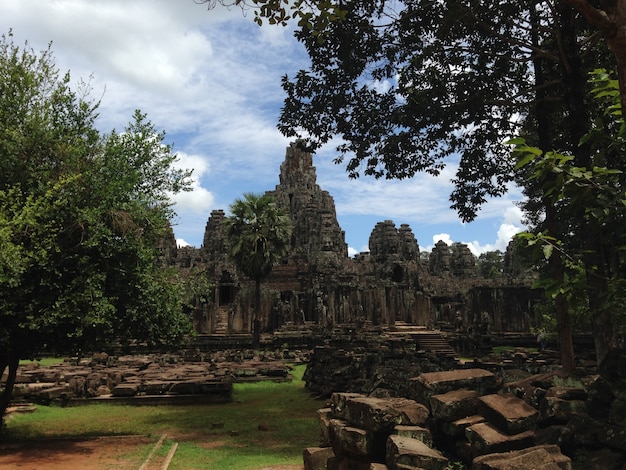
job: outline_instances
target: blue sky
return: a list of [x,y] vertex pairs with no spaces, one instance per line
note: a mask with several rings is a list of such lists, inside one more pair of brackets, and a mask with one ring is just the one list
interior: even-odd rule
[[[145,112],[157,128],[167,133],[166,142],[173,144],[183,167],[194,169],[194,191],[176,196],[175,235],[180,242],[200,247],[208,217],[213,209],[225,209],[245,192],[264,192],[278,185],[279,169],[289,142],[275,129],[283,98],[280,80],[285,73],[292,76],[308,63],[305,51],[286,28],[266,25],[260,28],[252,20],[253,14],[243,16],[239,9],[218,8],[211,11],[191,0],[3,0],[0,4],[0,31],[6,33],[12,28],[17,45],[22,45],[26,39],[37,52],[51,42],[58,66],[62,71],[70,70],[73,80],[89,80],[95,97],[102,100],[98,125],[103,131],[122,130],[129,121],[135,108]],[[377,222],[387,220],[410,224],[422,251],[430,250],[437,240],[467,243],[475,254],[494,249],[504,250],[512,235],[522,230],[521,213],[515,204],[522,196],[514,187],[504,198],[492,200],[484,206],[475,222],[463,224],[449,207],[450,181],[456,168],[449,166],[438,179],[424,174],[405,181],[376,180],[368,178],[350,180],[342,166],[333,164],[334,146],[328,145],[314,156],[319,185],[333,195],[339,220],[351,252],[367,251],[369,235]]]

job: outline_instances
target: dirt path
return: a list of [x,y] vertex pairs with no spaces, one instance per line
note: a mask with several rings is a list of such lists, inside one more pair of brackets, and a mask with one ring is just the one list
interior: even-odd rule
[[[56,439],[11,443],[0,443],[0,469],[7,470],[71,470],[75,469],[88,470],[137,470],[143,462],[129,457],[140,445],[154,444],[155,439],[141,436],[125,436],[123,437],[105,437],[89,439]],[[281,465],[262,468],[258,470],[303,470],[303,465]],[[154,461],[146,470],[161,469],[161,462]]]
[[108,437],[89,439],[56,439],[0,444],[0,468],[5,469],[36,470],[42,469],[49,470],[65,470],[72,469],[93,470],[118,469],[138,469],[142,462],[128,460],[128,454],[132,453],[140,445],[150,444],[154,440],[148,437],[126,436],[124,437]]

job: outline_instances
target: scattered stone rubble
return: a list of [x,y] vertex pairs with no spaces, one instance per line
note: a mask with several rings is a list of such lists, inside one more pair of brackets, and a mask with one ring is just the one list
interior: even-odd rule
[[303,450],[304,470],[416,470],[420,469],[441,470],[460,465],[477,470],[571,469],[574,462],[581,468],[604,470],[624,470],[626,460],[626,351],[613,351],[602,364],[598,373],[586,373],[575,379],[562,379],[556,371],[534,374],[518,369],[508,369],[506,374],[477,367],[464,368],[460,363],[456,369],[422,372],[408,379],[405,395],[381,397],[356,392],[338,391],[331,393],[326,407],[318,411],[321,433],[320,445]]
[[167,399],[181,403],[183,397],[189,398],[191,402],[226,402],[232,400],[232,382],[240,382],[265,380],[282,381],[289,380],[291,367],[282,361],[284,352],[255,354],[251,351],[224,351],[210,354],[194,355],[195,361],[178,354],[166,355],[110,356],[104,353],[97,354],[88,359],[67,360],[61,364],[42,368],[36,362],[19,367],[14,393],[14,401],[28,401],[47,404],[53,401],[69,402],[84,399],[107,400],[131,400],[135,403],[162,402]]

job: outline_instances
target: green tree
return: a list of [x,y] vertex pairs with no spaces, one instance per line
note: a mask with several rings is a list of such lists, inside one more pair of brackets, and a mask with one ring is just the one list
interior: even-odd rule
[[15,46],[10,34],[0,41],[0,237],[0,372],[9,371],[9,380],[0,400],[0,416],[9,404],[18,361],[43,352],[83,354],[111,344],[137,341],[158,344],[180,342],[191,330],[188,320],[182,313],[180,288],[175,273],[157,264],[157,244],[171,229],[169,220],[173,213],[167,194],[188,188],[190,172],[172,169],[176,157],[152,124],[138,111],[123,133],[101,134],[95,127],[98,104],[87,100],[87,88],[74,92],[69,85],[71,76],[58,74],[50,47],[38,55],[31,48]]
[[626,0],[602,0],[595,2],[591,2],[587,0],[560,0],[574,8],[582,14],[592,26],[596,28],[605,38],[607,46],[612,53],[615,59],[622,108],[626,108]]
[[498,250],[481,253],[478,259],[479,271],[481,276],[485,278],[496,278],[502,275],[504,266],[504,254]]
[[272,197],[265,195],[258,195],[250,193],[245,193],[243,199],[238,199],[230,206],[231,216],[225,220],[229,244],[229,255],[238,268],[255,282],[255,300],[253,320],[253,346],[258,348],[260,341],[261,318],[264,318],[261,311],[261,281],[267,276],[286,254],[290,241],[292,226],[291,220],[276,205]]
[[346,11],[340,4],[335,4],[328,0],[296,0],[291,3],[279,0],[194,0],[200,4],[207,4],[209,9],[213,9],[218,3],[228,8],[238,5],[245,14],[248,10],[254,10],[254,20],[260,27],[265,19],[270,24],[286,26],[292,20],[296,20],[299,26],[306,28],[316,35],[321,35],[331,22],[340,21],[345,17]]
[[[530,146],[522,139],[513,139],[519,167],[531,167],[531,175],[546,198],[559,207],[559,212],[564,218],[580,216],[586,228],[584,234],[593,239],[594,244],[579,243],[580,230],[571,230],[573,224],[568,225],[569,230],[560,237],[536,227],[534,232],[519,235],[528,245],[536,247],[548,261],[557,256],[565,260],[562,280],[548,279],[543,282],[552,298],[560,296],[568,302],[584,306],[589,301],[590,322],[593,330],[597,357],[600,362],[611,348],[617,346],[617,332],[624,329],[623,289],[625,282],[625,262],[619,255],[626,240],[624,225],[626,198],[625,186],[626,162],[623,157],[626,147],[626,132],[621,109],[619,85],[605,70],[598,70],[593,73],[591,81],[595,86],[593,93],[595,99],[605,103],[605,114],[596,121],[591,131],[582,140],[591,148],[593,157],[589,166],[580,166],[575,156],[569,153],[553,151],[545,152],[536,147]],[[589,247],[596,247],[597,251],[589,252]]]

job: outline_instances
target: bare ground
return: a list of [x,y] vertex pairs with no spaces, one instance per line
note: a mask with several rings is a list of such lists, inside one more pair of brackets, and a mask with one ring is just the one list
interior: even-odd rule
[[[142,466],[143,462],[128,456],[140,446],[155,443],[155,439],[141,436],[125,436],[121,437],[104,437],[88,439],[54,439],[22,442],[0,443],[0,468],[4,470],[70,470],[74,469],[91,470],[131,469],[136,470]],[[303,465],[279,465],[266,467],[258,470],[303,470]],[[155,457],[144,470],[162,469],[163,460]]]

